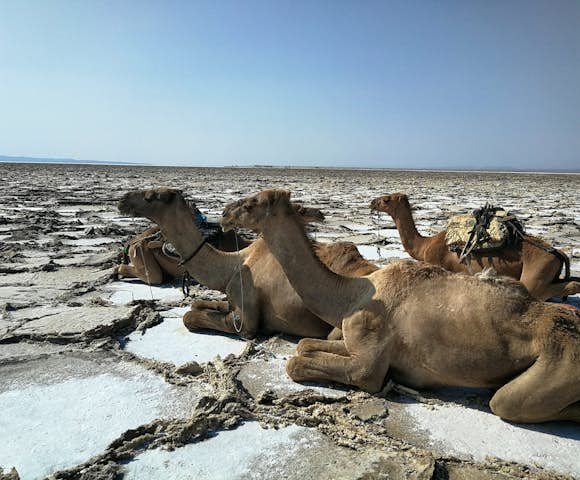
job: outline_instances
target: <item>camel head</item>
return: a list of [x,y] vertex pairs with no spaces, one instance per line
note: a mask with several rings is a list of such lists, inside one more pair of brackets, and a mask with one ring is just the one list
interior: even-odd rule
[[376,198],[371,202],[370,207],[371,211],[376,211],[385,212],[392,216],[396,216],[398,211],[401,207],[404,208],[409,208],[409,203],[407,195],[403,193],[393,193],[395,194],[386,195]]
[[273,189],[264,191],[229,204],[225,208],[222,215],[221,224],[224,231],[230,230],[237,227],[246,228],[259,232],[264,221],[271,216],[294,213],[295,209],[290,202],[290,192],[285,190],[279,190]]
[[122,197],[118,204],[118,209],[122,214],[137,217],[146,217],[158,224],[168,213],[176,213],[184,207],[189,212],[191,212],[190,208],[184,198],[181,190],[171,187],[159,187],[154,189],[130,191]]

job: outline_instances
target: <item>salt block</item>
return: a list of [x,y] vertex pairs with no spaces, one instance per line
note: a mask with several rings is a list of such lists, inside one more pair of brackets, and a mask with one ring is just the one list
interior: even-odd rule
[[[85,306],[81,307],[65,307],[47,308],[45,314],[39,318],[31,320],[11,332],[11,336],[18,337],[41,338],[51,339],[58,338],[67,339],[78,337],[82,339],[98,338],[109,335],[118,329],[129,325],[134,311],[136,307],[116,307]],[[41,309],[36,308],[32,310],[36,316]]]
[[281,478],[289,480],[322,479],[344,480],[355,478],[420,478],[411,474],[424,470],[421,460],[415,465],[396,465],[390,457],[380,452],[357,452],[335,444],[328,438],[316,430],[294,425],[277,429],[264,429],[255,422],[248,422],[233,430],[221,431],[206,440],[169,451],[159,449],[146,451],[125,465],[125,480],[150,480],[162,478],[178,478],[182,480],[227,480],[246,479],[265,480]]
[[175,302],[180,301],[183,297],[183,293],[177,288],[170,284],[159,285],[155,286],[150,286],[138,280],[133,280],[129,281],[123,281],[113,282],[102,289],[107,299],[117,305],[126,305],[136,300],[156,300],[162,302]]
[[138,365],[120,360],[115,356],[104,354],[76,354],[59,355],[41,359],[0,365],[0,426],[3,438],[10,440],[0,442],[0,460],[5,468],[16,467],[22,479],[41,479],[59,470],[75,466],[102,452],[115,439],[128,429],[132,429],[158,418],[187,417],[195,403],[210,387],[176,387],[165,382],[161,377]]
[[[474,408],[454,403],[448,403],[441,405],[427,405],[404,400],[400,410],[389,406],[389,422],[401,422],[397,429],[397,436],[419,446],[431,449],[441,454],[455,456],[459,458],[483,462],[488,456],[532,466],[537,465],[554,472],[575,477],[580,476],[580,430],[577,425],[571,422],[555,422],[521,425],[505,422],[495,415],[487,408]],[[390,431],[395,431],[395,427],[387,426]]]
[[240,355],[246,347],[245,341],[222,334],[210,332],[191,332],[184,327],[182,320],[182,315],[176,316],[169,316],[186,309],[174,309],[164,313],[164,321],[144,332],[136,331],[127,337],[126,350],[141,357],[172,363],[178,366],[188,362],[194,361],[198,363],[205,363],[214,359],[218,356],[224,358],[229,354]]

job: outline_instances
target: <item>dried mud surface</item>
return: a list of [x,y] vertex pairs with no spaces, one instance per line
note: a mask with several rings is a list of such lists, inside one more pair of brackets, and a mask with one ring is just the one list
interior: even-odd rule
[[[122,479],[126,465],[144,451],[161,448],[171,450],[212,437],[219,431],[235,429],[245,422],[255,421],[270,429],[295,424],[321,433],[328,441],[297,470],[303,478],[310,472],[324,472],[324,457],[349,453],[353,459],[370,459],[358,468],[346,469],[332,478],[497,479],[520,478],[550,479],[567,477],[529,463],[514,463],[492,458],[475,461],[448,454],[414,438],[403,422],[396,421],[398,405],[410,401],[425,405],[454,404],[477,409],[489,399],[486,393],[464,396],[458,400],[427,392],[416,393],[396,386],[377,397],[356,390],[336,387],[332,394],[319,387],[268,388],[268,382],[260,383],[260,369],[280,365],[292,352],[294,339],[276,337],[248,342],[242,354],[199,364],[195,362],[180,365],[132,354],[124,348],[127,337],[135,331],[152,332],[171,308],[188,306],[194,298],[221,299],[221,294],[199,287],[192,288],[189,297],[156,298],[153,294],[118,305],[108,290],[113,284],[112,267],[118,262],[123,243],[150,224],[147,220],[121,217],[115,208],[119,198],[127,190],[169,185],[181,188],[207,215],[219,215],[225,203],[267,188],[291,189],[294,199],[323,209],[328,219],[312,234],[321,241],[348,240],[367,247],[363,252],[380,265],[406,257],[389,217],[372,217],[367,206],[372,198],[387,193],[406,192],[410,197],[419,231],[429,235],[443,228],[449,216],[476,208],[488,201],[513,211],[525,222],[529,232],[540,235],[571,255],[573,275],[579,275],[580,175],[541,175],[535,174],[266,169],[232,169],[0,164],[0,348],[0,392],[19,390],[22,377],[43,385],[89,374],[87,365],[98,364],[98,374],[133,371],[123,365],[144,369],[165,382],[191,403],[187,409],[173,416],[162,415],[148,423],[131,428],[110,441],[107,447],[79,464],[51,471],[53,479]],[[18,472],[0,458],[0,478],[18,479]],[[269,478],[257,468],[248,478]],[[579,306],[578,296],[569,298],[569,303]]]

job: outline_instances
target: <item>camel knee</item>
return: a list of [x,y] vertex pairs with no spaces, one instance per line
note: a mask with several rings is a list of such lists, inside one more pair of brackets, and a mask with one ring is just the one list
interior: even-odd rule
[[382,388],[384,381],[384,375],[379,374],[371,368],[367,367],[360,367],[353,370],[350,376],[350,381],[349,383],[371,394],[379,392]]
[[495,395],[490,401],[490,408],[494,414],[506,421],[517,423],[534,423],[558,419],[558,409],[548,404],[536,403],[532,405],[528,404],[521,398],[517,397],[511,398],[507,395]]
[[519,417],[521,416],[521,406],[516,402],[512,401],[504,395],[500,396],[496,394],[490,401],[489,405],[492,412],[504,420],[517,422]]

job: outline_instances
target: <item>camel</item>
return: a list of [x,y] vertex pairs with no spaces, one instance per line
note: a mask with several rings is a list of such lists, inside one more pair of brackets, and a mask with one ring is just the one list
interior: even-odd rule
[[[158,226],[152,226],[129,241],[125,254],[129,263],[123,263],[117,266],[115,272],[118,277],[129,278],[137,278],[150,285],[160,285],[166,278],[173,279],[183,277],[186,270],[179,264],[180,258],[165,254],[163,248],[166,241]],[[250,245],[252,241],[231,231],[226,233],[219,229],[208,241],[219,250],[230,252],[239,250]],[[319,209],[307,207],[297,204],[293,204],[304,220],[308,223],[324,221],[324,216]],[[188,202],[198,225],[213,227],[219,224],[207,223],[203,215],[192,202]]]
[[[163,248],[165,241],[158,226],[153,226],[131,239],[126,251],[129,263],[122,263],[116,267],[116,273],[118,277],[129,278],[137,278],[150,285],[157,285],[163,283],[164,279],[172,279],[182,277],[186,271],[179,263],[179,259],[164,253]],[[252,242],[232,232],[220,233],[210,241],[217,248],[224,251],[234,251],[247,246]]]
[[[306,309],[286,278],[281,267],[269,251],[264,241],[259,239],[237,252],[223,252],[206,243],[180,190],[167,187],[161,187],[156,189],[129,192],[120,201],[118,207],[123,214],[146,217],[158,224],[164,235],[172,244],[183,259],[180,263],[201,284],[226,294],[228,301],[196,301],[182,319],[188,330],[210,329],[251,338],[259,334],[285,333],[301,337],[328,337],[333,327]],[[349,243],[335,244],[317,244],[314,247],[320,260],[331,269],[346,275],[365,275],[378,268],[362,258],[355,246]],[[302,222],[321,218],[313,214],[319,210],[291,206]],[[332,332],[331,338],[340,337],[340,330]]]
[[287,373],[295,381],[332,381],[355,386],[371,393],[380,392],[387,377],[412,388],[443,386],[479,387],[497,389],[490,402],[491,411],[505,420],[524,423],[557,420],[580,421],[580,315],[559,305],[535,300],[520,283],[507,277],[498,277],[490,274],[474,276],[450,272],[438,266],[407,260],[391,264],[362,277],[348,277],[332,272],[318,259],[301,223],[290,207],[290,192],[282,190],[267,190],[226,207],[222,217],[222,227],[227,230],[242,227],[262,231],[262,237],[307,308],[328,323],[342,328],[343,340],[302,339],[298,344],[296,354],[287,364]]
[[432,237],[424,237],[419,234],[415,225],[407,195],[401,192],[376,198],[369,204],[372,210],[388,213],[394,220],[405,249],[413,258],[440,266],[452,272],[475,273],[487,268],[493,268],[498,274],[508,276],[520,281],[535,299],[542,300],[554,297],[566,297],[580,292],[580,280],[570,276],[569,279],[558,280],[564,264],[566,264],[566,273],[569,269],[569,259],[563,252],[553,249],[547,242],[527,234],[519,244],[483,253],[471,252],[469,264],[461,263],[457,254],[449,250],[446,244],[446,234],[445,230]]

